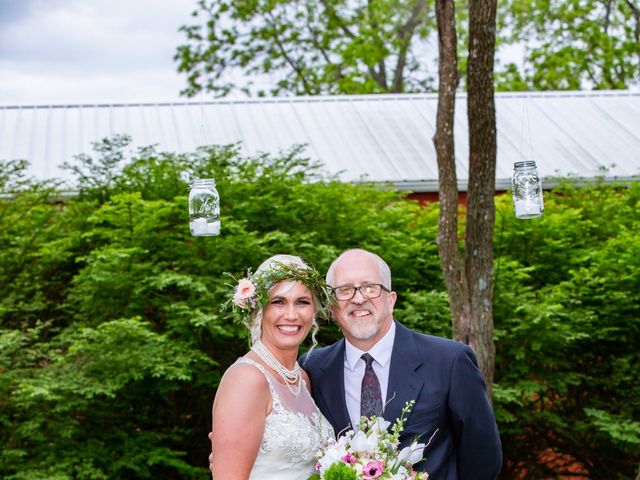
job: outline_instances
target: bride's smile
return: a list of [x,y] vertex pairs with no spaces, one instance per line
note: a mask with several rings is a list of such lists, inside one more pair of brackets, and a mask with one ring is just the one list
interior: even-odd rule
[[277,328],[281,331],[286,334],[295,334],[299,332],[301,328],[299,325],[278,325]]

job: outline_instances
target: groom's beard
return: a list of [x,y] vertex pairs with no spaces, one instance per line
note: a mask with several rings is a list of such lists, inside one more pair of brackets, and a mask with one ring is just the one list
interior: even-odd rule
[[[378,331],[378,326],[377,321],[374,315],[374,311],[370,308],[365,308],[372,314],[365,319],[351,316],[350,312],[347,314],[348,320],[349,333],[355,338],[359,340],[367,340],[375,336]],[[362,306],[354,309],[352,310],[362,309]]]

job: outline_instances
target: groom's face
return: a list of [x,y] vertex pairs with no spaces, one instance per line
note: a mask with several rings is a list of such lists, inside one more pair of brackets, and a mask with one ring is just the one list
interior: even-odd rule
[[[332,308],[332,313],[334,318],[340,326],[346,339],[360,350],[367,351],[381,339],[391,326],[393,319],[393,309],[396,298],[396,293],[383,290],[378,298],[365,298],[358,290],[352,299],[339,301]],[[365,284],[385,284],[374,256],[362,251],[345,252],[333,269],[332,287],[345,286],[354,286],[358,287]]]

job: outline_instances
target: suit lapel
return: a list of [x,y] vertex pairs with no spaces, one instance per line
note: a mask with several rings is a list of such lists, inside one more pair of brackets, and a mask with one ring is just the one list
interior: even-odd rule
[[323,413],[333,426],[337,434],[349,426],[350,422],[345,400],[344,379],[345,340],[344,339],[336,344],[332,351],[328,353],[326,360],[320,368],[320,374],[316,380],[319,392],[326,407]]
[[391,359],[387,396],[387,403],[384,412],[384,418],[393,423],[400,415],[407,401],[417,400],[425,380],[417,373],[417,369],[422,365],[423,361],[413,338],[410,330],[396,322],[396,330]]

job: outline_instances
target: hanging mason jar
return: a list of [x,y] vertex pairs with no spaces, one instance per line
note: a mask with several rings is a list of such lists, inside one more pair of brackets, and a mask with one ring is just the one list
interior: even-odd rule
[[195,179],[191,184],[189,196],[189,206],[190,228],[191,234],[195,236],[212,236],[220,234],[219,196],[216,187],[215,179]]
[[542,215],[544,210],[542,191],[542,183],[538,174],[535,161],[521,161],[514,163],[514,171],[512,179],[512,187],[515,216],[521,219],[534,218]]

